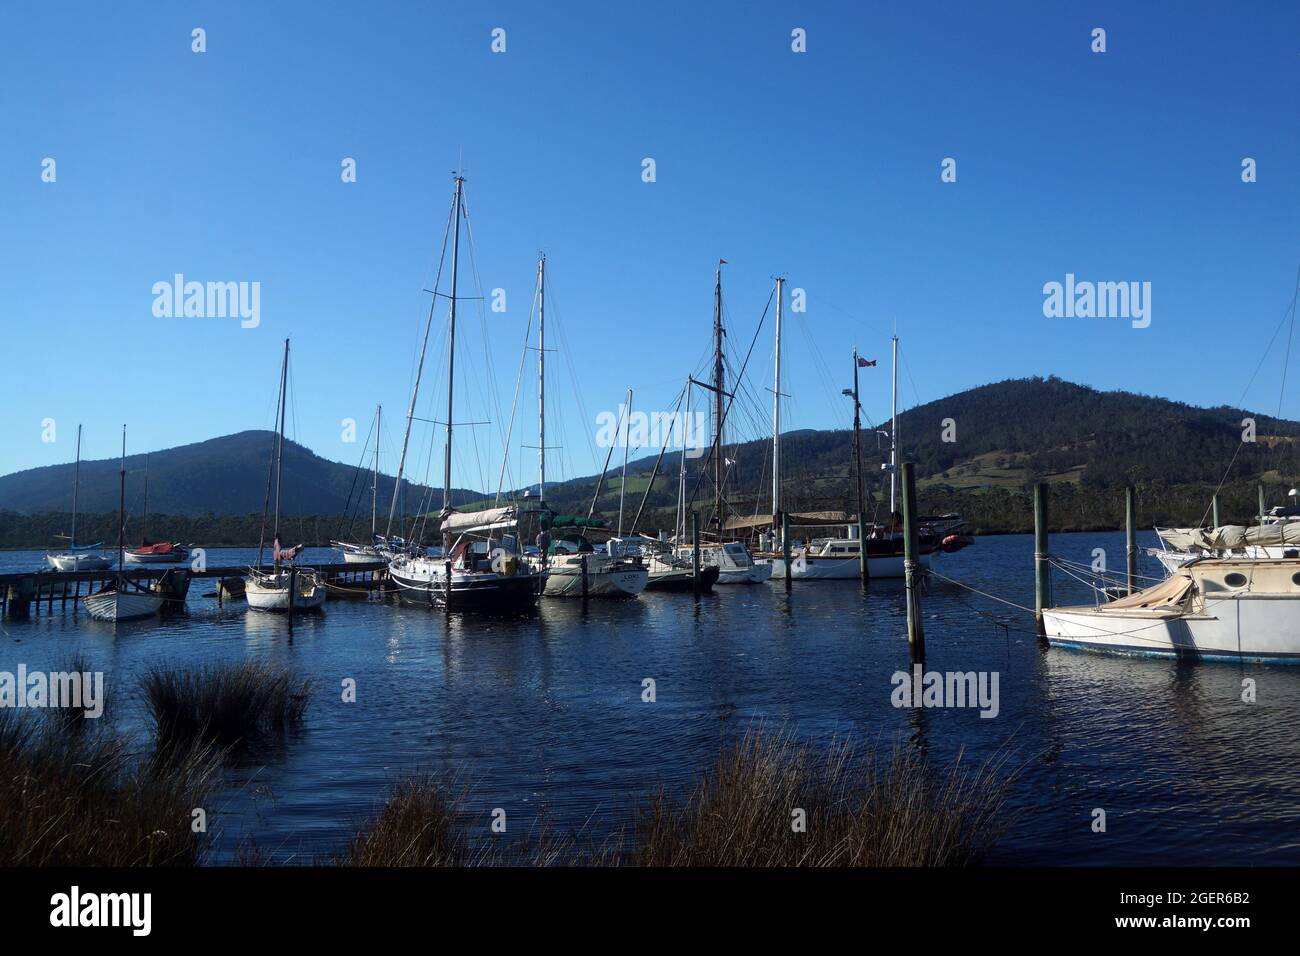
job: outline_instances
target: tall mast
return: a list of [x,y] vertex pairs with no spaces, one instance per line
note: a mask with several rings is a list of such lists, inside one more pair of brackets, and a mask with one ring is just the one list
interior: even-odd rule
[[[275,505],[273,527],[273,543],[278,536],[278,525],[280,513],[282,480],[282,463],[285,423],[285,413],[287,382],[287,367],[289,356],[289,339],[286,337],[280,388],[280,412],[277,433],[276,470]],[[273,556],[273,564],[278,567],[279,561],[278,550]]]
[[462,200],[463,176],[457,175],[455,179],[456,186],[455,193],[452,270],[451,277],[451,295],[448,348],[448,372],[446,434],[443,503],[442,510],[444,514],[450,510],[451,498],[452,448],[453,424],[453,405],[455,333],[457,298],[459,228]]
[[687,449],[688,443],[686,439],[691,420],[691,380],[688,376],[685,387],[685,417],[683,421],[683,436],[679,478],[679,488],[677,518],[677,524],[674,535],[676,543],[680,545],[683,541],[685,536],[685,511],[686,507]]
[[372,542],[377,529],[377,487],[379,471],[381,425],[382,421],[382,405],[377,405],[375,425],[376,438],[375,442],[373,475],[372,480]]
[[[436,290],[431,301],[421,346],[420,355],[407,414],[403,441],[386,530],[386,537],[391,537],[400,493],[412,424],[414,417],[431,328],[437,301]],[[462,178],[456,175],[455,184],[454,214],[458,230]],[[454,298],[452,306],[454,316]]]
[[[853,436],[857,493],[857,509],[859,517],[865,513],[864,500],[864,489],[861,450],[859,382],[859,359],[856,347],[853,352],[853,399],[854,405]],[[865,548],[865,543],[859,546]]]
[[539,398],[539,479],[538,504],[544,506],[546,477],[545,466],[545,327],[544,323],[545,295],[545,256],[543,252],[539,255],[538,272],[539,302],[538,388]]
[[892,367],[891,428],[890,463],[890,512],[891,520],[897,509],[897,459],[898,437],[897,392],[898,340],[896,333],[892,338]]
[[618,537],[622,537],[624,513],[624,506],[629,446],[630,425],[633,391],[629,387],[627,395],[627,412],[623,434],[624,451],[622,473],[620,485],[618,531]]
[[724,470],[722,460],[723,403],[722,399],[724,386],[723,347],[723,330],[721,306],[721,265],[726,263],[721,258],[717,267],[715,291],[714,350],[714,367],[713,371],[715,444],[714,451],[715,503],[714,513],[718,540],[721,540],[724,523],[723,506],[723,480]]
[[780,421],[781,373],[781,343],[784,277],[777,277],[776,282],[776,320],[773,400],[773,452],[772,459],[773,471],[772,494],[772,526],[774,535],[779,534],[782,503],[781,496]]
[[69,545],[70,551],[75,552],[77,510],[79,483],[79,472],[82,425],[78,424],[76,451],[76,463],[74,467],[74,491],[72,505],[72,524]]
[[124,423],[122,434],[122,448],[120,462],[120,488],[118,548],[119,552],[118,571],[119,581],[124,564],[124,549],[125,479],[126,472],[125,466],[126,427]]

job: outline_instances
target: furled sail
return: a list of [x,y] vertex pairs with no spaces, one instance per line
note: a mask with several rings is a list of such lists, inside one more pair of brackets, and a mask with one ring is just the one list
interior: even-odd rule
[[453,533],[470,529],[498,525],[511,522],[515,519],[515,509],[512,505],[464,513],[458,512],[450,512],[444,516],[441,526],[442,533]]
[[1261,546],[1300,545],[1300,522],[1270,524],[1259,526],[1225,526],[1209,529],[1194,528],[1172,529],[1162,529],[1159,536],[1170,546],[1179,550],[1229,551],[1242,549],[1248,546]]

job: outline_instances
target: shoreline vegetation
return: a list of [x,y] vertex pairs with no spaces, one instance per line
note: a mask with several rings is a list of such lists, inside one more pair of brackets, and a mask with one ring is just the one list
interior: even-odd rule
[[[715,762],[689,785],[674,789],[659,786],[630,801],[623,822],[606,835],[556,831],[542,824],[522,840],[493,830],[490,808],[472,808],[468,790],[443,777],[417,772],[398,778],[373,814],[341,838],[342,848],[315,864],[347,866],[966,866],[980,863],[1012,821],[1005,799],[1015,777],[1004,753],[975,767],[964,764],[960,754],[950,767],[934,769],[920,752],[900,741],[887,750],[836,739],[820,745],[800,741],[790,732],[756,727],[722,748]],[[197,866],[212,862],[208,832],[220,821],[197,816],[222,787],[224,767],[238,760],[244,766],[263,744],[281,745],[302,726],[312,684],[284,665],[245,661],[186,669],[158,664],[140,677],[136,691],[151,730],[146,748],[118,732],[108,722],[52,710],[30,716],[0,709],[0,866]],[[245,840],[235,854],[240,865],[275,865],[276,859]],[[67,669],[88,669],[84,662],[73,662]]]
[[[1013,489],[994,487],[958,491],[937,478],[925,480],[919,492],[919,510],[924,514],[960,513],[968,520],[967,532],[979,536],[1033,533],[1032,487]],[[1123,531],[1124,527],[1124,486],[1098,487],[1053,479],[1044,477],[1051,487],[1050,533]],[[151,513],[149,520],[150,540],[170,540],[212,548],[257,548],[262,515],[188,517]],[[1147,481],[1136,483],[1138,528],[1202,526],[1208,519],[1209,504],[1215,486],[1199,484],[1178,485]],[[42,550],[59,546],[56,536],[68,530],[72,515],[60,512],[25,515],[0,510],[0,551]],[[368,516],[352,520],[335,515],[282,517],[284,537],[314,547],[329,547],[330,539],[369,540]],[[1252,481],[1226,482],[1218,492],[1224,524],[1253,524],[1256,519],[1259,483]],[[78,515],[78,536],[82,541],[116,540],[116,513],[84,514]],[[648,509],[640,527],[651,533],[676,526],[674,509]],[[795,496],[788,506],[790,511],[843,510],[853,507],[846,499],[803,504]],[[1273,481],[1264,484],[1267,505],[1290,503],[1286,493],[1293,485]],[[587,507],[584,503],[553,500],[551,504],[560,512]],[[737,503],[737,509],[744,514],[754,510],[753,503]],[[886,516],[868,503],[868,518],[875,514],[883,522]],[[128,542],[133,544],[138,536],[128,523]]]

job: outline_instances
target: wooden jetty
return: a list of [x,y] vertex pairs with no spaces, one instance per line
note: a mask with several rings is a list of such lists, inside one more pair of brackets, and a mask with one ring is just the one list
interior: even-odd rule
[[[33,609],[52,613],[56,606],[63,608],[70,602],[75,606],[87,595],[118,577],[118,571],[111,569],[72,571],[40,570],[0,574],[0,615],[10,619],[25,619]],[[248,575],[250,566],[208,567],[198,570],[186,565],[175,567],[144,565],[123,570],[120,576],[131,581],[149,581],[168,598],[163,609],[183,606],[193,579],[217,579],[217,594],[219,602],[240,596],[233,584]],[[366,598],[373,592],[390,591],[386,561],[312,565],[332,596]],[[270,571],[272,566],[264,565],[259,570]]]

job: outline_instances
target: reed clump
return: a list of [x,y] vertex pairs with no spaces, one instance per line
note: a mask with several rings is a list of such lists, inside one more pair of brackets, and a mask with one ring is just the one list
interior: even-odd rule
[[425,774],[400,782],[376,817],[356,836],[337,862],[359,866],[406,866],[525,865],[697,867],[962,866],[980,862],[1008,823],[1005,795],[1013,775],[1003,774],[1005,756],[968,771],[959,759],[938,777],[919,754],[896,745],[887,752],[860,749],[842,740],[822,749],[798,742],[792,735],[758,730],[723,750],[715,764],[678,798],[663,788],[633,805],[630,821],[602,841],[545,832],[523,844],[501,844],[465,824],[464,799]]
[[301,724],[314,683],[284,666],[272,663],[243,661],[208,665],[198,668],[180,668],[160,665],[149,668],[139,680],[148,715],[152,718],[159,750],[168,752],[204,743],[232,749],[270,733],[293,729]]
[[429,774],[420,773],[397,782],[387,800],[378,813],[353,839],[336,860],[340,865],[365,867],[461,866],[470,859],[465,830],[455,824],[463,798]]
[[12,711],[0,710],[0,866],[186,866],[200,864],[206,848],[205,835],[192,830],[193,813],[213,790],[216,767],[215,755],[204,749],[191,750],[164,765],[133,758],[124,739],[96,721],[85,721],[72,733],[66,715],[21,718]]
[[938,776],[920,755],[897,744],[888,751],[864,750],[840,740],[821,750],[799,743],[790,734],[754,732],[723,752],[711,769],[679,800],[662,790],[637,806],[627,840],[633,862],[643,866],[859,866],[963,866],[980,862],[1006,825],[1006,779],[998,776],[1006,760],[995,760],[968,772],[959,759]]

